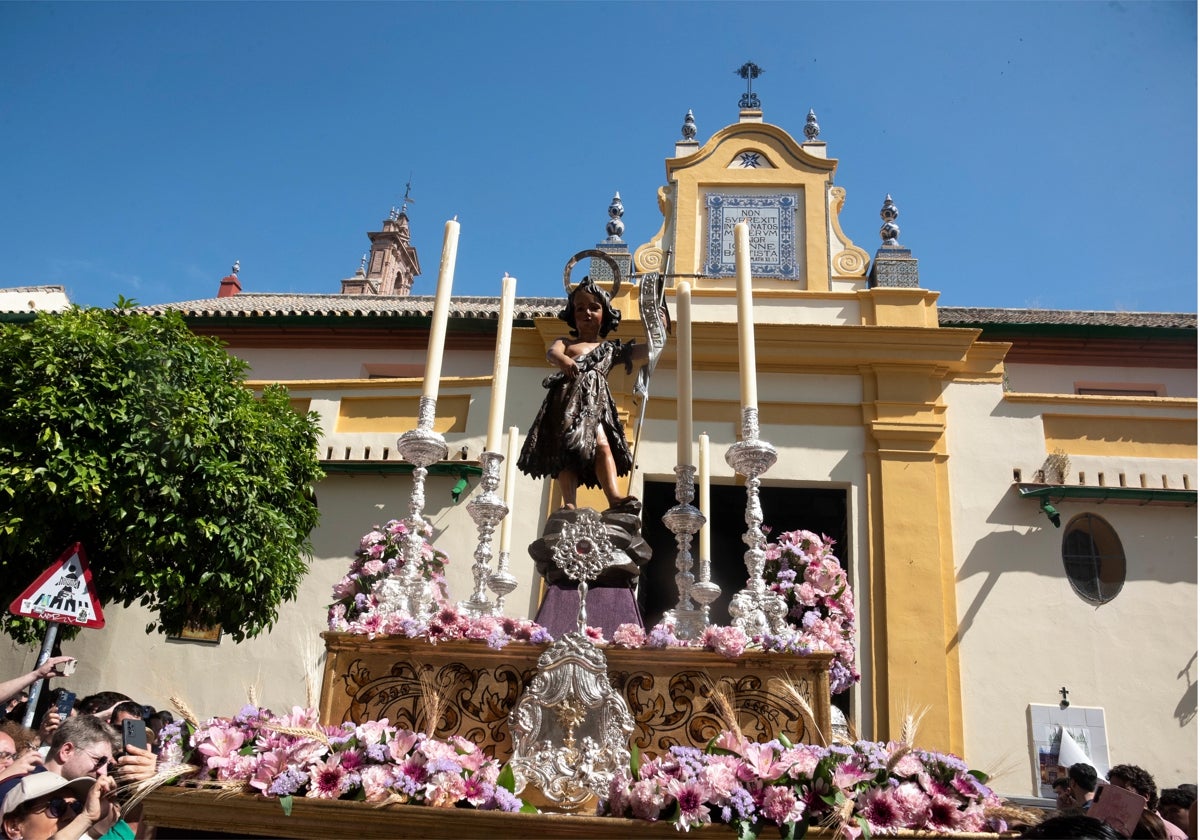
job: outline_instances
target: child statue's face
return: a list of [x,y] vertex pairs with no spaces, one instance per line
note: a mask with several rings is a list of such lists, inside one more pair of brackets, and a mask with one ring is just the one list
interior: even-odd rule
[[601,300],[588,292],[580,290],[575,293],[573,303],[573,308],[576,327],[582,337],[593,338],[598,335],[603,322],[604,308]]

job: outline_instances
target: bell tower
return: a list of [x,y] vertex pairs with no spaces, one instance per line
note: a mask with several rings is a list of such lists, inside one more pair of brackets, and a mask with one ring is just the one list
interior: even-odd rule
[[371,244],[370,254],[353,278],[342,281],[342,294],[371,294],[405,296],[410,294],[415,277],[421,273],[417,253],[410,240],[409,220],[406,212],[407,204],[414,200],[409,197],[410,185],[408,185],[400,210],[393,208],[388,217],[383,223],[382,230],[368,233]]

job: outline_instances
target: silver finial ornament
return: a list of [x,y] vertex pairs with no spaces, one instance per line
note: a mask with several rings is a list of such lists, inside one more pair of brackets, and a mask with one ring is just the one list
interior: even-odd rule
[[620,197],[619,192],[615,192],[608,209],[609,220],[606,226],[606,231],[608,235],[607,242],[612,243],[619,243],[623,242],[622,237],[624,230],[624,225],[621,219],[625,211]]
[[688,109],[681,131],[683,140],[689,142],[694,141],[697,133],[697,128],[692,110]]
[[365,275],[368,256],[367,254],[363,254],[360,260],[360,265],[358,269],[357,274],[361,275]]
[[752,91],[752,82],[764,72],[762,68],[752,62],[747,62],[733,72],[747,81],[747,92],[739,99],[739,108],[756,110],[762,108],[757,95]]
[[885,221],[879,230],[884,246],[898,246],[899,227],[895,222],[899,212],[890,194],[887,194],[879,216]]
[[240,260],[235,260],[231,270],[234,275],[238,274],[240,270]]
[[820,133],[820,127],[814,112],[811,108],[807,116],[804,131],[805,137],[809,142],[816,141]]

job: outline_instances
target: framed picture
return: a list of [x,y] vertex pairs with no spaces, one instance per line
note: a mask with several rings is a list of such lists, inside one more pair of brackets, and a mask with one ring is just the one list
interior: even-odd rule
[[222,634],[222,629],[220,625],[204,626],[189,623],[178,635],[169,635],[168,640],[199,642],[209,644],[219,644]]

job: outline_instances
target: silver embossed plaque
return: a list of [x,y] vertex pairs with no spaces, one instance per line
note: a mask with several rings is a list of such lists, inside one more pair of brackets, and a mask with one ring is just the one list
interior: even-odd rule
[[736,273],[733,226],[744,219],[748,221],[751,269],[752,275],[795,280],[799,278],[799,269],[796,257],[796,213],[798,202],[794,194],[749,195],[707,194],[708,219],[704,273],[709,276],[732,276]]

